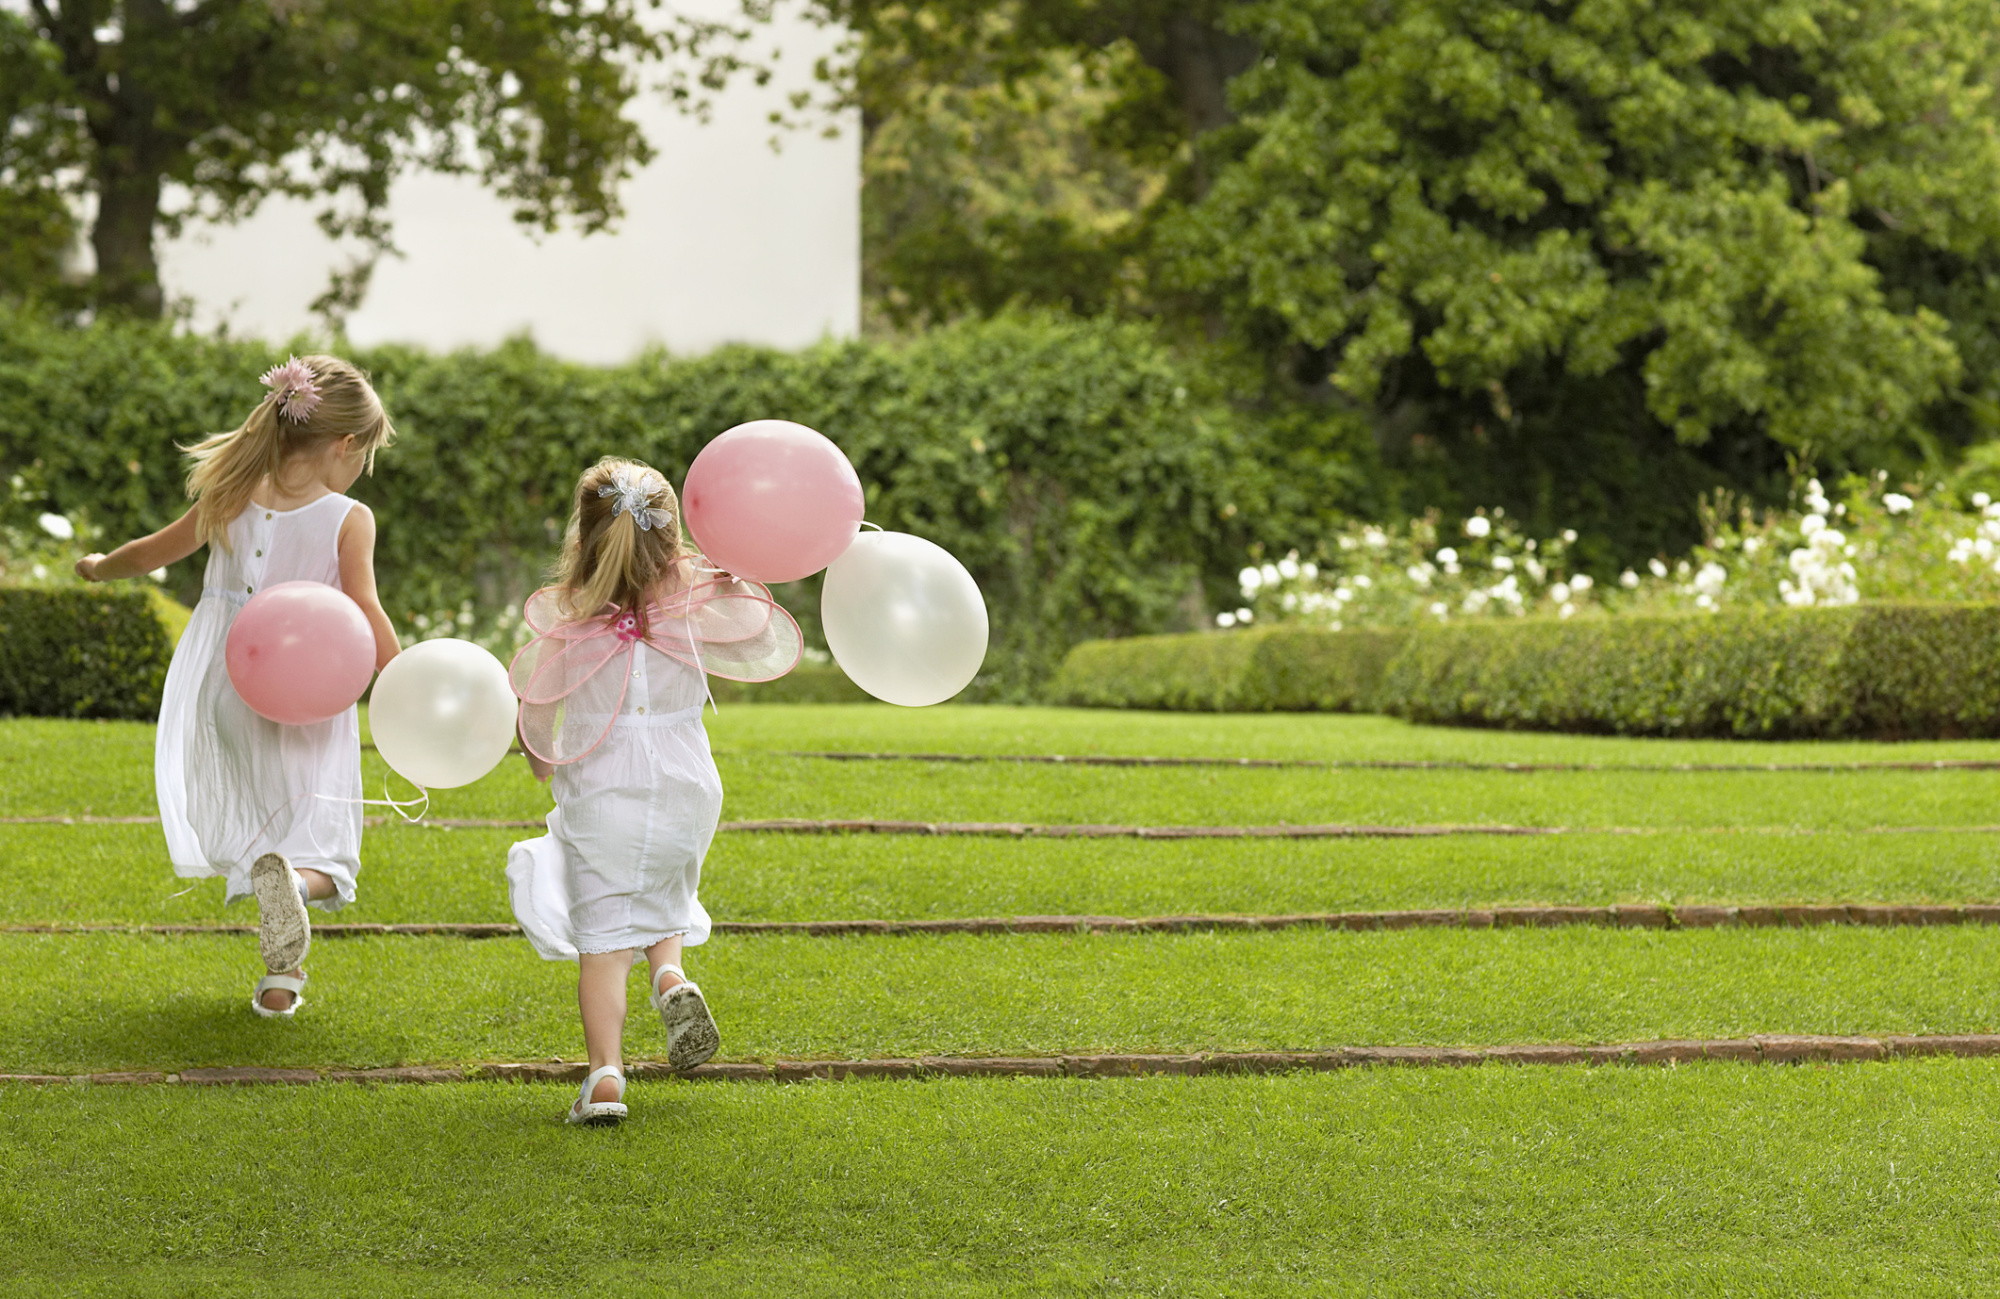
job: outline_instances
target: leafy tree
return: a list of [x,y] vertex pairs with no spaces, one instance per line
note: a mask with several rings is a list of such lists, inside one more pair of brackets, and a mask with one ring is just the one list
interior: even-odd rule
[[[154,241],[194,216],[237,219],[274,194],[328,199],[320,224],[332,235],[358,236],[370,251],[318,304],[336,310],[359,298],[375,253],[389,246],[384,210],[391,182],[408,167],[474,173],[515,205],[516,219],[545,229],[568,217],[593,230],[617,218],[617,181],[651,156],[647,143],[620,110],[637,88],[636,63],[671,51],[694,52],[713,31],[698,24],[649,31],[628,0],[150,0],[32,0],[29,14],[0,11],[0,110],[7,114],[0,164],[0,223],[36,223],[50,216],[50,196],[95,200],[90,239],[97,258],[99,300],[153,316],[162,310]],[[186,205],[163,206],[170,186],[189,197]]]

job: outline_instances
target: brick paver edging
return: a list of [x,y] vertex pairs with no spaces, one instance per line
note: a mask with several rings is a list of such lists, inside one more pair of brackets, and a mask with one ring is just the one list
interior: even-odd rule
[[[1358,931],[1424,928],[1543,928],[1577,926],[1659,929],[1841,925],[1877,927],[2000,924],[2000,903],[1956,904],[1813,904],[1541,906],[1252,915],[1195,914],[1150,916],[1055,915],[908,920],[720,921],[711,928],[716,935],[798,935],[818,937],[941,934],[1028,934],[1102,932],[1273,931],[1299,927]],[[328,938],[394,935],[494,938],[519,936],[519,926],[506,923],[315,924],[313,935]],[[253,925],[138,925],[49,923],[0,926],[0,934],[49,934],[138,933],[174,935],[246,935],[258,932]]]
[[[1474,1047],[1406,1046],[1343,1047],[1312,1051],[992,1057],[940,1057],[709,1063],[679,1074],[660,1061],[628,1061],[625,1072],[632,1079],[789,1083],[813,1081],[1006,1076],[1109,1078],[1322,1072],[1371,1066],[1588,1065],[1670,1066],[1707,1060],[1754,1064],[1834,1063],[1936,1056],[1979,1058],[2000,1056],[2000,1034],[1873,1037],[1777,1034],[1718,1040],[1671,1040],[1599,1045],[1532,1043]],[[526,1062],[358,1069],[227,1067],[78,1074],[0,1074],[0,1082],[34,1085],[79,1084],[264,1085],[332,1082],[425,1084],[479,1082],[580,1083],[589,1069],[585,1062]]]
[[[1847,763],[1627,763],[1491,762],[1442,760],[1338,759],[1321,760],[1117,755],[1005,754],[835,751],[773,751],[772,756],[841,761],[914,761],[944,763],[1008,763],[1129,767],[1217,767],[1557,773],[1631,772],[1636,773],[1834,773],[1854,771],[2000,771],[2000,760],[1862,761]],[[749,753],[733,753],[726,756],[756,756]]]

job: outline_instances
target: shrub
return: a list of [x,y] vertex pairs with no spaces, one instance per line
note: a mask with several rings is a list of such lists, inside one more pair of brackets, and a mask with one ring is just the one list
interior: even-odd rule
[[1047,692],[1057,702],[1086,706],[1202,711],[1371,711],[1376,707],[1384,670],[1409,633],[1390,629],[1336,631],[1300,626],[1281,626],[1227,634],[1206,632],[1083,642],[1071,650]]
[[1052,685],[1061,701],[1093,706],[1242,711],[1276,709],[1375,710],[1426,723],[1666,736],[1939,738],[2000,736],[2000,681],[1981,667],[2000,660],[2000,605],[1887,602],[1839,607],[1755,608],[1716,614],[1482,621],[1400,631],[1284,627],[1079,644]]
[[801,664],[785,676],[769,682],[743,683],[711,678],[710,687],[718,704],[743,703],[835,703],[868,702],[871,698],[834,665]]
[[152,719],[156,717],[172,648],[144,590],[0,588],[0,714],[92,718]]
[[[1172,630],[1204,618],[1204,587],[1224,593],[1257,531],[1292,532],[1266,503],[1274,485],[1216,380],[1186,366],[1145,326],[1047,315],[1013,315],[941,329],[905,343],[830,342],[795,353],[733,346],[693,360],[654,354],[608,369],[560,362],[523,341],[442,356],[400,346],[362,350],[352,358],[370,371],[402,436],[354,491],[380,519],[377,561],[384,603],[406,639],[442,626],[489,641],[500,610],[520,601],[553,558],[577,474],[607,452],[638,456],[680,482],[695,452],[720,431],[745,420],[781,415],[823,430],[846,450],[862,477],[871,521],[937,541],[967,565],[988,600],[994,642],[974,697],[1027,698],[1077,639]],[[260,393],[254,376],[279,353],[263,345],[194,337],[123,322],[70,330],[0,308],[0,459],[23,478],[13,510],[24,527],[42,510],[75,519],[80,535],[108,545],[161,527],[185,508],[178,442],[237,424]],[[817,581],[778,592],[818,644]],[[200,586],[200,556],[175,567],[167,585],[188,600]]]

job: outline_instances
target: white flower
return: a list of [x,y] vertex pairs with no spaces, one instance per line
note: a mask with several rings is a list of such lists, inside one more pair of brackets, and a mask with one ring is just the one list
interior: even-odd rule
[[1547,571],[1545,567],[1531,556],[1523,561],[1523,567],[1533,580],[1539,583],[1545,579]]
[[1560,604],[1566,604],[1571,598],[1571,588],[1567,583],[1559,582],[1550,587],[1549,594],[1551,598]]
[[1218,626],[1224,628],[1229,628],[1235,625],[1236,619],[1233,613],[1225,611],[1217,614],[1215,620]]
[[1292,580],[1298,578],[1301,574],[1301,569],[1294,554],[1280,561],[1277,566],[1280,576],[1286,580]]
[[1819,513],[1812,513],[1805,516],[1800,523],[1800,532],[1803,537],[1810,538],[1827,526],[1827,520]]
[[1282,609],[1287,612],[1296,612],[1300,604],[1299,596],[1292,592],[1287,592],[1282,595],[1280,602]]
[[1245,597],[1254,594],[1261,584],[1261,575],[1259,569],[1252,567],[1247,567],[1239,573],[1239,585]]
[[1491,562],[1492,566],[1496,571],[1509,572],[1514,568],[1514,562],[1510,557],[1503,554],[1494,556]]
[[1991,498],[1986,492],[1975,492],[1971,499],[1974,507],[1982,510],[1991,503]]
[[1589,591],[1594,585],[1594,579],[1587,574],[1579,574],[1570,580],[1569,585],[1574,592],[1581,593]]
[[1886,493],[1883,498],[1884,507],[1891,515],[1898,515],[1909,511],[1914,503],[1911,497],[1897,493]]
[[44,564],[37,563],[32,566],[32,573],[33,577],[39,580],[48,578],[48,570]]
[[1304,579],[1309,581],[1316,580],[1319,574],[1318,568],[1316,564],[1311,562],[1305,562],[1301,568],[1301,573]]
[[1372,579],[1368,574],[1356,574],[1352,579],[1354,586],[1364,589],[1372,588]]
[[1440,619],[1444,619],[1448,617],[1448,607],[1443,601],[1438,601],[1432,603],[1429,607],[1429,612]]
[[1558,608],[1559,616],[1566,619],[1574,615],[1576,611],[1576,606],[1572,603],[1566,601]]
[[74,539],[75,529],[71,522],[63,515],[52,513],[42,513],[38,519],[39,526],[51,536],[59,540],[66,541]]
[[1464,530],[1467,535],[1476,538],[1483,538],[1489,535],[1491,531],[1491,524],[1489,520],[1480,516],[1473,516],[1465,521]]
[[1566,529],[1561,533],[1561,537],[1564,542],[1573,544],[1577,539],[1578,533],[1573,529]]
[[1339,548],[1343,550],[1351,550],[1355,548],[1358,543],[1351,536],[1343,534],[1338,539]]
[[1813,534],[1811,543],[1814,549],[1830,554],[1840,551],[1846,544],[1846,538],[1838,529],[1826,528]]
[[1697,607],[1707,609],[1711,609],[1715,608],[1715,603],[1712,596],[1705,592],[1697,595],[1696,602]]
[[1340,604],[1344,604],[1353,598],[1353,591],[1345,584],[1336,589],[1333,595],[1333,599]]
[[1628,569],[1621,573],[1619,580],[1620,586],[1627,590],[1636,589],[1640,583],[1640,579],[1635,571]]
[[1703,599],[1710,599],[1720,591],[1727,579],[1727,570],[1717,563],[1711,561],[1704,564],[1701,570],[1695,576],[1694,585],[1702,594]]
[[1253,611],[1248,608],[1240,608],[1236,611],[1236,621],[1240,623],[1247,623],[1253,620]]
[[1265,563],[1259,570],[1263,583],[1269,585],[1276,585],[1281,579],[1279,572],[1275,564]]
[[1362,539],[1365,544],[1372,548],[1383,548],[1389,543],[1384,531],[1378,527],[1371,526],[1364,529]]
[[1455,549],[1450,547],[1445,547],[1437,550],[1436,557],[1438,562],[1443,565],[1449,566],[1458,563],[1458,555]]
[[1764,542],[1762,537],[1752,536],[1743,539],[1742,546],[1745,555],[1753,555],[1762,548]]
[[1649,569],[1656,578],[1664,579],[1669,571],[1666,564],[1657,557],[1648,561]]
[[1442,571],[1448,575],[1455,575],[1461,572],[1461,565],[1455,562],[1451,562],[1443,565]]
[[1995,544],[1991,539],[1982,536],[1972,543],[1972,548],[1982,560],[1993,558],[1995,551]]
[[1489,595],[1483,590],[1475,589],[1466,595],[1461,606],[1463,611],[1469,614],[1477,614],[1489,601]]
[[1404,570],[1412,583],[1421,589],[1428,589],[1436,569],[1427,562],[1421,562]]
[[168,571],[164,566],[151,571],[148,576],[154,581],[164,583],[168,575]]

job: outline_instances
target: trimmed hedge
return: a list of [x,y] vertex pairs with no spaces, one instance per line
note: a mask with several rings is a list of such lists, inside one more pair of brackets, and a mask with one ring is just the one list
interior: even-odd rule
[[143,589],[105,590],[0,588],[0,714],[89,718],[153,719],[157,716],[171,648],[166,631],[154,613],[151,596]]
[[835,665],[801,664],[785,676],[772,681],[752,684],[711,678],[710,687],[718,704],[743,703],[849,703],[870,702],[871,698]]
[[1071,650],[1048,690],[1053,701],[1083,706],[1202,711],[1377,711],[1384,670],[1410,634],[1401,630],[1373,629],[1335,632],[1300,626],[1277,626],[1229,633],[1205,632],[1082,642]]
[[1055,682],[1058,699],[1084,705],[1204,710],[1369,709],[1428,723],[1641,735],[1758,738],[1939,738],[2000,736],[2000,633],[2000,605],[1885,602],[1840,608],[1774,609],[1676,617],[1470,623],[1400,632],[1282,628],[1085,643],[1074,649]]
[[[1252,542],[1298,544],[1301,514],[1353,491],[1353,451],[1333,442],[1278,472],[1269,430],[1228,400],[1221,378],[1190,366],[1144,325],[1029,313],[954,325],[905,342],[833,341],[797,352],[730,346],[694,359],[651,354],[617,367],[591,367],[552,359],[524,340],[443,355],[395,345],[361,350],[351,358],[371,371],[401,436],[353,491],[378,514],[377,566],[385,607],[405,635],[470,601],[482,623],[533,589],[554,557],[577,474],[607,452],[642,457],[679,482],[700,447],[732,424],[775,415],[821,428],[849,454],[864,486],[869,520],[930,539],[958,556],[982,588],[993,629],[991,651],[971,698],[1031,699],[1076,640],[1177,630],[1206,620],[1205,592],[1234,601],[1234,575]],[[28,529],[43,508],[103,526],[107,545],[161,527],[186,508],[177,443],[238,423],[261,393],[255,377],[282,349],[113,320],[72,329],[0,305],[0,461],[25,478],[14,524]],[[818,580],[777,592],[818,644]],[[187,601],[199,594],[202,555],[173,567],[168,586]]]

